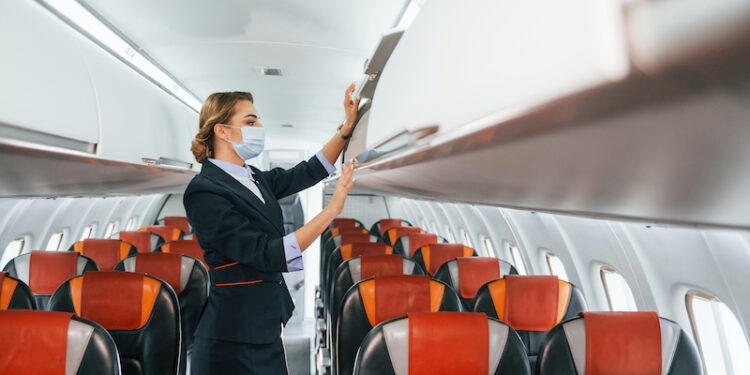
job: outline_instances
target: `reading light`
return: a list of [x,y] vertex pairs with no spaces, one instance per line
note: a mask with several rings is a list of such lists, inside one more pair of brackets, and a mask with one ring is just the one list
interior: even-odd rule
[[138,47],[127,41],[79,2],[75,0],[36,0],[44,6],[73,27],[110,52],[195,111],[200,112],[201,102],[171,77],[162,69],[138,51]]

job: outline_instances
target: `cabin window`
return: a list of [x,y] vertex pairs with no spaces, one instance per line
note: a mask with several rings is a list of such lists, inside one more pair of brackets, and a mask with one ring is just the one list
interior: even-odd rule
[[508,244],[508,249],[510,253],[513,263],[519,275],[526,275],[527,271],[525,265],[518,248],[515,244]]
[[5,248],[0,261],[0,267],[4,268],[7,263],[16,256],[20,255],[24,247],[25,242],[25,238],[21,237],[15,239],[8,244]]
[[137,220],[137,217],[133,217],[129,219],[129,220],[126,227],[126,231],[131,231],[135,229]]
[[447,223],[444,228],[445,228],[445,234],[447,235],[443,236],[450,242],[448,243],[455,243],[455,237],[449,225]]
[[439,227],[433,220],[430,224],[429,228],[429,232],[432,233],[437,234],[439,233],[438,229]]
[[64,234],[63,230],[55,233],[50,237],[46,247],[46,250],[52,251],[56,251],[59,250]]
[[109,238],[113,235],[112,234],[116,232],[118,222],[116,221],[112,222],[110,222],[107,226],[105,230],[104,237],[102,238]]
[[742,327],[737,318],[726,305],[713,296],[697,291],[687,292],[686,299],[687,309],[689,313],[695,337],[702,355],[704,368],[707,375],[711,375],[732,373],[737,374],[746,373],[750,366],[750,348]]
[[487,256],[498,256],[495,252],[494,247],[491,240],[487,237],[482,236],[482,243],[484,247]]
[[464,228],[460,228],[460,234],[463,240],[463,244],[466,246],[471,247],[473,247],[470,237],[466,230]]
[[613,268],[605,266],[601,268],[600,273],[604,289],[608,299],[609,307],[611,311],[638,311],[632,291],[624,277]]
[[94,224],[87,226],[83,231],[80,240],[82,241],[86,239],[91,238],[95,229],[95,225]]
[[555,275],[561,280],[569,281],[568,275],[562,262],[555,254],[551,252],[546,252],[546,258],[547,264],[551,275]]

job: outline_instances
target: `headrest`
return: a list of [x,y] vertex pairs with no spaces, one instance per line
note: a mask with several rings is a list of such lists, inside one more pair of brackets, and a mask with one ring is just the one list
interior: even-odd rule
[[25,310],[8,310],[0,312],[0,341],[2,345],[0,352],[0,373],[5,374],[66,374],[66,359],[69,325],[73,314],[69,313]]
[[435,374],[438,368],[442,374],[473,374],[480,375],[489,374],[490,348],[490,340],[488,318],[483,313],[451,312],[440,312],[436,313],[408,313],[408,374],[413,375],[422,375]]
[[403,221],[400,219],[381,219],[379,222],[380,230],[380,234],[382,235],[391,228],[400,227],[403,225]]
[[334,236],[346,234],[358,234],[360,233],[365,234],[369,234],[369,233],[366,229],[359,227],[333,227],[330,232],[331,236]]
[[473,298],[480,287],[490,281],[499,279],[501,277],[500,262],[497,258],[487,257],[457,257],[456,261],[458,269],[459,285],[459,293],[462,298],[469,299]]
[[395,228],[391,228],[386,231],[387,237],[391,244],[394,244],[398,238],[411,234],[418,234],[416,233],[424,234],[425,232],[423,229],[415,227],[399,227]]
[[166,242],[172,241],[176,240],[181,239],[183,232],[177,227],[164,225],[162,226],[157,225],[153,226],[148,226],[140,228],[139,231],[143,231],[155,233],[159,235],[164,238]]
[[460,244],[433,244],[419,248],[426,269],[429,275],[434,275],[438,268],[444,263],[450,260],[460,257],[471,257],[474,253],[474,249]]
[[358,226],[358,223],[356,219],[350,218],[335,218],[332,222],[332,227],[342,228],[343,227],[354,227]]
[[170,226],[178,228],[185,233],[190,233],[190,227],[188,221],[186,217],[170,216],[166,216],[164,219],[164,226]]
[[433,312],[438,310],[442,301],[445,285],[439,282],[430,280],[428,276],[410,275],[378,277],[360,282],[358,286],[368,320],[373,327],[382,322],[411,312]]
[[70,293],[75,311],[78,316],[95,321],[108,330],[136,330],[145,326],[150,317],[162,283],[154,278],[140,273],[122,272],[87,272],[82,275],[69,280]]
[[43,251],[35,250],[30,253],[29,272],[29,286],[34,294],[52,294],[58,286],[68,279],[77,275],[78,253],[62,251]]
[[87,239],[74,243],[73,247],[74,251],[91,258],[98,266],[101,271],[111,271],[117,263],[129,255],[132,245],[119,239]]
[[406,242],[405,246],[404,251],[407,257],[412,257],[414,252],[419,248],[427,245],[439,243],[438,238],[436,234],[422,233],[417,233],[415,234],[409,234],[405,236],[400,238],[402,241]]
[[362,255],[360,258],[360,279],[366,279],[378,276],[398,276],[404,274],[404,258],[399,255]]
[[139,252],[151,252],[151,233],[147,231],[123,231],[119,233],[119,239],[129,243],[136,247]]
[[343,245],[358,242],[371,242],[371,236],[367,233],[353,233],[349,234],[340,234],[340,244]]
[[182,282],[181,278],[182,272],[182,255],[166,253],[140,253],[135,255],[135,265],[134,272],[146,274],[159,278],[169,284],[174,290],[177,295],[180,295]]
[[208,266],[204,259],[204,252],[200,246],[197,241],[191,240],[177,240],[161,245],[160,248],[161,252],[168,253],[172,253],[185,255],[199,259],[208,269]]
[[586,374],[662,374],[662,357],[661,330],[659,316],[654,312],[581,312],[585,322],[586,336]]
[[340,249],[341,256],[343,261],[364,255],[383,255],[387,254],[389,255],[393,253],[393,249],[392,247],[382,243],[364,242],[356,242],[354,243],[349,243],[341,246]]
[[491,282],[487,286],[493,302],[498,318],[505,322],[518,331],[548,331],[562,320],[565,315],[572,288],[570,283],[558,280],[557,276],[528,276],[506,275],[503,279]]
[[[7,310],[14,292],[18,284],[18,282],[12,278],[8,277],[8,272],[0,272],[0,310]],[[2,336],[0,334],[0,339]]]

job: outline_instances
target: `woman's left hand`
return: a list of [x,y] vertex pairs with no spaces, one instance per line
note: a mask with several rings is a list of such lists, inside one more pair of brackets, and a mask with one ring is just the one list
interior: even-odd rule
[[346,91],[344,104],[346,115],[346,119],[341,130],[343,134],[348,136],[352,134],[354,127],[356,123],[358,114],[358,110],[361,98],[358,97],[353,103],[352,99],[352,95],[356,88],[356,81],[348,87]]

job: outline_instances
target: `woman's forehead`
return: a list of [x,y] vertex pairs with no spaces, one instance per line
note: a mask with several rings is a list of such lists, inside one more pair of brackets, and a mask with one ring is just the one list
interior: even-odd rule
[[235,117],[242,117],[240,118],[255,116],[257,119],[258,115],[256,108],[253,103],[247,100],[241,100],[236,103],[234,107]]

